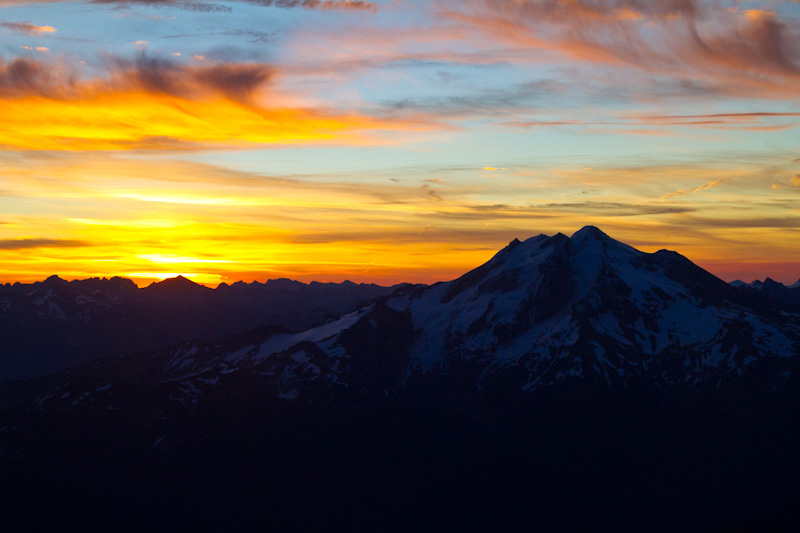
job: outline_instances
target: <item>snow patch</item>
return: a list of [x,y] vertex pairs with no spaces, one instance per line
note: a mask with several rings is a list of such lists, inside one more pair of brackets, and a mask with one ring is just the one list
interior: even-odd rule
[[280,353],[304,341],[319,342],[334,336],[351,327],[373,307],[371,306],[366,309],[349,314],[318,327],[310,329],[300,333],[294,334],[283,334],[277,335],[269,339],[262,344],[258,352],[253,358],[256,360],[263,361],[273,354]]

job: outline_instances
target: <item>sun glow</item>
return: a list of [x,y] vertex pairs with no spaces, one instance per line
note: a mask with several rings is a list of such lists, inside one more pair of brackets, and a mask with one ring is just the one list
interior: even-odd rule
[[[0,198],[0,209],[10,201],[27,206],[28,212],[0,218],[0,281],[37,281],[55,273],[66,279],[119,275],[132,277],[140,285],[179,274],[205,284],[286,277],[303,281],[432,282],[454,278],[483,263],[514,238],[574,231],[587,223],[597,225],[613,237],[649,252],[662,248],[675,249],[702,265],[740,264],[755,251],[776,272],[784,272],[790,282],[800,247],[783,233],[735,226],[744,222],[747,213],[730,208],[760,194],[793,195],[799,188],[793,184],[794,171],[783,171],[773,177],[745,169],[704,167],[606,168],[595,165],[590,173],[583,166],[549,169],[515,169],[476,183],[474,168],[464,168],[465,180],[459,185],[455,179],[389,180],[341,176],[274,177],[179,160],[123,155],[62,154],[6,165],[0,172],[3,189],[12,195]],[[787,203],[775,202],[772,208],[760,207],[761,218],[770,211],[769,224],[792,224]],[[587,200],[565,200],[575,186],[594,193]],[[702,230],[685,231],[698,225],[717,224],[713,240]],[[502,191],[517,191],[513,203]],[[636,189],[646,190],[651,199],[643,199]]]

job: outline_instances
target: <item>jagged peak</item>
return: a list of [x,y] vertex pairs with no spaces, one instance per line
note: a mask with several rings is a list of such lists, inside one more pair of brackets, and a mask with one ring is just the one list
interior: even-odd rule
[[66,283],[66,280],[65,280],[61,278],[57,275],[51,275],[42,282],[41,283],[49,285],[62,283]]
[[172,278],[168,278],[157,282],[154,282],[147,287],[148,289],[157,288],[198,288],[207,289],[207,287],[203,286],[181,275]]
[[590,239],[598,240],[611,239],[605,233],[595,226],[587,225],[582,228],[573,234],[571,238],[569,238],[573,241],[580,242]]

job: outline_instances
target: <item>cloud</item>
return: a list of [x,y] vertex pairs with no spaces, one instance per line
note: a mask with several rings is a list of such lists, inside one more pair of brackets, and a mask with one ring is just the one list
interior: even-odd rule
[[576,212],[580,213],[589,212],[598,215],[618,217],[638,216],[647,215],[663,215],[685,213],[694,211],[696,209],[690,207],[669,205],[651,204],[643,204],[619,202],[582,202],[580,203],[552,203],[543,205],[544,208],[567,212]]
[[738,122],[745,122],[752,123],[751,121],[762,118],[789,117],[800,117],[800,113],[794,112],[748,112],[744,113],[731,113],[688,115],[680,115],[644,116],[638,117],[639,120],[657,123],[682,124],[693,124],[702,121],[723,122],[727,123]]
[[[310,10],[333,11],[365,11],[370,12],[379,10],[377,4],[369,1],[355,0],[239,0],[250,4],[268,7],[274,7],[287,9],[294,8],[300,8]],[[135,4],[154,7],[167,7],[200,12],[232,12],[232,8],[226,5],[209,3],[200,1],[166,0],[89,0],[95,4],[126,5]],[[0,0],[0,6],[47,3],[53,0]],[[78,0],[59,0],[65,2]]]
[[520,111],[531,110],[543,103],[558,98],[563,99],[564,95],[570,88],[565,84],[555,80],[543,79],[520,84],[511,88],[499,88],[487,89],[473,94],[396,100],[386,102],[382,105],[395,112],[406,113],[420,112],[446,117],[463,119],[478,116],[488,116],[519,115]]
[[758,97],[795,98],[795,87],[800,81],[800,44],[794,23],[786,23],[773,13],[764,11],[757,13],[731,9],[715,2],[699,2],[695,0],[544,0],[530,1],[508,0],[469,0],[450,4],[444,14],[505,42],[539,51],[555,51],[576,61],[635,69],[658,76],[682,80],[699,80],[716,84],[730,94],[751,97],[756,88]]
[[282,95],[274,83],[277,67],[261,63],[200,62],[188,64],[141,53],[135,59],[109,58],[106,65],[106,76],[87,79],[76,69],[67,64],[17,58],[9,62],[0,61],[0,111],[4,127],[0,133],[0,144],[18,149],[78,150],[243,148],[275,144],[336,143],[351,144],[376,144],[384,133],[441,129],[444,125],[422,118],[405,120],[370,117],[355,112],[303,105],[296,96]]
[[209,36],[215,35],[230,36],[246,38],[253,43],[269,43],[274,41],[276,37],[276,33],[251,30],[232,29],[218,32],[212,32],[180,34],[164,36],[164,38],[171,39],[177,39],[186,38],[195,39],[199,37],[207,38]]
[[71,90],[74,86],[74,75],[61,67],[35,60],[16,58],[9,62],[4,62],[0,57],[0,98],[13,98],[30,95],[53,97]]
[[270,7],[289,8],[296,8],[326,10],[342,10],[365,11],[377,11],[377,5],[372,2],[357,0],[247,0],[248,3]]
[[[124,6],[132,4],[154,7],[168,7],[203,13],[232,13],[233,9],[229,6],[198,1],[164,0],[90,0],[93,4],[118,5]],[[72,1],[70,0],[60,0],[63,1]]]
[[[510,122],[503,122],[503,126],[528,129],[546,127],[583,126],[583,127],[600,126],[622,127],[627,128],[632,126],[647,127],[696,127],[714,129],[757,131],[777,131],[794,128],[798,125],[794,123],[782,123],[776,124],[768,121],[775,119],[800,117],[800,113],[790,112],[748,112],[741,113],[706,114],[690,115],[639,115],[621,116],[602,121],[588,121],[581,119],[541,120]],[[669,135],[671,131],[662,129],[654,130],[609,130],[621,133],[652,134],[664,134]]]
[[8,22],[4,21],[0,23],[0,27],[7,28],[15,32],[28,35],[42,35],[48,33],[53,33],[57,31],[57,29],[51,26],[40,26],[32,24],[28,22]]
[[731,218],[717,217],[719,218],[705,217],[686,216],[674,219],[671,223],[677,226],[682,226],[704,228],[774,228],[797,229],[797,219],[788,216],[780,217],[743,217]]
[[242,102],[249,101],[254,91],[268,83],[276,71],[273,67],[264,64],[230,63],[220,63],[191,67],[169,60],[141,54],[134,60],[117,58],[113,59],[113,67],[110,85],[126,90],[132,86],[150,93],[161,93],[185,99],[199,98],[210,93],[218,93],[229,99]]
[[791,177],[790,181],[792,185],[800,187],[800,173],[796,173]]
[[589,202],[532,204],[527,206],[500,204],[488,204],[466,205],[457,210],[439,211],[431,215],[433,218],[449,220],[470,221],[476,222],[498,220],[544,220],[550,218],[558,218],[578,215],[583,217],[590,216],[605,218],[680,214],[694,212],[696,208],[679,205],[634,203],[602,201],[587,201]]
[[711,188],[716,187],[722,184],[731,180],[733,178],[721,178],[705,184],[691,189],[680,189],[677,191],[663,195],[661,198],[663,199],[687,195],[696,192],[707,190]]
[[428,184],[424,184],[421,188],[426,195],[428,197],[440,202],[444,199],[432,188]]
[[89,244],[83,241],[59,239],[48,239],[26,238],[24,239],[8,239],[0,240],[0,250],[15,250],[39,248],[53,248],[80,247],[89,246]]

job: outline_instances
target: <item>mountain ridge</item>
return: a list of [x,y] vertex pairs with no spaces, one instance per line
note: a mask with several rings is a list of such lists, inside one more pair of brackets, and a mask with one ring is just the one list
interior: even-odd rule
[[237,334],[271,323],[280,324],[293,329],[304,329],[334,315],[347,311],[359,301],[390,292],[393,288],[367,284],[306,284],[299,282],[236,283],[212,289],[195,283],[181,276],[154,283],[140,289],[129,279],[117,277],[66,281],[54,275],[41,282],[0,285],[0,379],[19,379],[55,372],[101,357],[130,354],[137,351],[158,348],[182,341],[197,339],[209,340],[231,334]]
[[[436,374],[439,387],[455,369],[475,382],[461,392],[482,395],[485,390],[505,386],[510,378],[522,392],[578,379],[610,387],[646,383],[653,389],[697,387],[711,394],[732,384],[753,365],[770,364],[782,368],[784,381],[791,357],[800,351],[800,316],[791,305],[764,299],[762,295],[727,284],[675,252],[661,250],[649,255],[613,239],[591,225],[568,237],[561,234],[512,241],[487,262],[457,279],[428,286],[406,285],[394,288],[308,330],[272,330],[263,340],[246,333],[232,353],[211,339],[170,352],[168,368],[182,368],[184,376],[227,371],[234,367],[256,369],[267,362],[274,373],[281,368],[296,368],[298,378],[273,382],[281,394],[301,394],[303,387],[337,389],[341,383],[369,394],[403,390],[410,377]],[[382,362],[368,359],[384,352],[394,354]],[[319,360],[312,364],[305,358],[313,352]],[[194,356],[201,349],[210,354],[204,359]],[[169,380],[178,378],[168,371]]]

